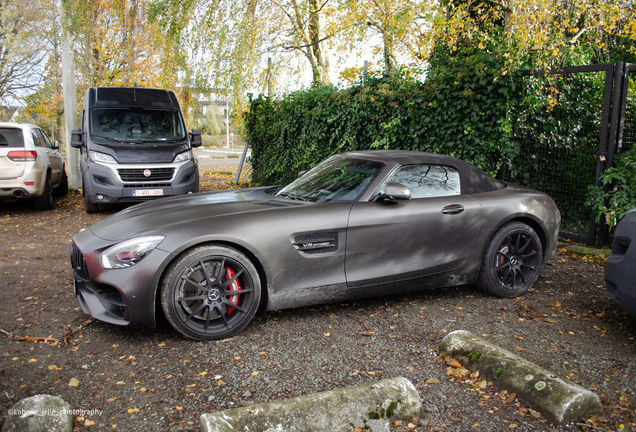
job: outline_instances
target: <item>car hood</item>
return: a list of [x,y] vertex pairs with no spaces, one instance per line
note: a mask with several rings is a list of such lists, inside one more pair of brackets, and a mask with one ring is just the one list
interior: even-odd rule
[[95,235],[106,240],[115,241],[153,233],[158,233],[173,225],[196,224],[199,220],[248,212],[261,212],[283,207],[289,207],[301,205],[311,205],[311,203],[291,200],[274,196],[271,192],[274,189],[270,187],[258,188],[227,190],[185,195],[150,201],[136,205],[105,218],[88,227]]

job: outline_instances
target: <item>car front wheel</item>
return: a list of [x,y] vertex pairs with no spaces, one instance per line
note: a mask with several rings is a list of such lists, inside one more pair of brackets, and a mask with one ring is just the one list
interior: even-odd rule
[[161,302],[163,310],[168,320],[175,329],[187,337],[198,340],[215,340],[233,336],[245,327],[251,320],[255,314],[261,299],[261,285],[257,270],[248,258],[240,252],[230,247],[213,245],[199,247],[187,252],[170,265],[161,283]]
[[477,285],[480,289],[500,297],[515,297],[521,295],[527,291],[537,279],[542,261],[542,251],[541,242],[535,231],[529,226],[520,222],[512,222],[501,227],[491,240],[483,259],[480,274],[477,281]]

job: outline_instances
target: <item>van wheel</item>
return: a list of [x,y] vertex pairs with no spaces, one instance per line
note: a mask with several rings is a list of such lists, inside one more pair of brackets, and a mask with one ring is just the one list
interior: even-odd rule
[[99,205],[90,201],[89,194],[87,194],[84,185],[83,187],[83,188],[85,203],[86,214],[91,214],[98,213],[99,211]]
[[54,198],[52,186],[52,182],[50,173],[47,173],[45,183],[45,187],[42,196],[35,198],[34,205],[37,210],[49,210],[53,209],[54,203]]

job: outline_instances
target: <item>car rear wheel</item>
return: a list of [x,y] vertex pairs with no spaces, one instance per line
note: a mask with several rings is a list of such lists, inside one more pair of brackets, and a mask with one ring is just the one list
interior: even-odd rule
[[168,320],[175,329],[187,337],[198,340],[215,340],[233,336],[245,327],[251,320],[255,314],[261,299],[261,285],[257,270],[246,256],[233,248],[222,246],[202,246],[187,252],[170,265],[161,283],[161,302],[163,310]]
[[52,186],[52,182],[50,173],[47,173],[43,195],[34,199],[34,205],[37,210],[49,210],[53,209],[54,205],[54,196]]
[[54,190],[55,195],[58,196],[66,196],[68,193],[68,177],[66,172],[64,168],[62,171],[62,176],[61,180],[59,184]]
[[542,251],[541,242],[535,231],[529,226],[520,222],[511,222],[499,229],[492,239],[483,258],[480,274],[476,284],[480,289],[500,297],[515,297],[521,295],[527,291],[537,279],[542,261]]

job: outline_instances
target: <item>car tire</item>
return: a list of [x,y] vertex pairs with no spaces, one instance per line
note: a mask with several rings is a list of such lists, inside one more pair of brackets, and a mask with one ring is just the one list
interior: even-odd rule
[[52,182],[50,172],[46,174],[45,185],[43,195],[34,199],[34,205],[37,210],[49,210],[53,209],[54,205],[54,196],[52,186]]
[[64,168],[62,171],[62,175],[61,180],[59,184],[54,190],[55,195],[58,196],[66,196],[68,193],[68,177],[66,172]]
[[540,239],[534,229],[522,222],[511,222],[501,227],[491,240],[482,261],[481,269],[476,284],[482,290],[500,297],[516,297],[525,293],[537,279],[542,261],[542,248]]
[[98,213],[99,211],[99,205],[90,201],[89,196],[89,194],[85,193],[87,192],[83,184],[82,190],[83,188],[83,192],[85,203],[85,209],[87,214],[91,214]]
[[261,285],[259,275],[254,265],[244,254],[233,248],[217,245],[210,245],[195,248],[178,257],[169,267],[161,281],[161,304],[166,317],[174,328],[187,337],[202,341],[223,339],[233,336],[241,330],[251,321],[257,310],[261,297]]

